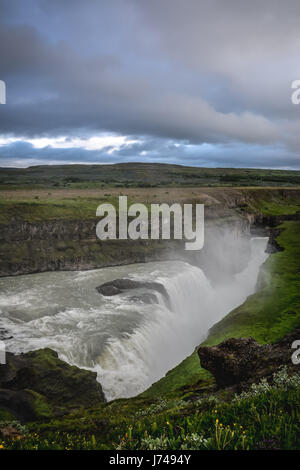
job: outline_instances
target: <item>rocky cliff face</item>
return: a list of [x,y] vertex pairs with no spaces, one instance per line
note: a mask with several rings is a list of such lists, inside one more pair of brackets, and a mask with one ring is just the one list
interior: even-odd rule
[[[169,255],[163,242],[120,240],[111,240],[101,241],[96,238],[96,225],[99,220],[54,220],[31,223],[20,221],[14,221],[7,225],[0,226],[0,276],[14,275],[57,270],[81,270],[132,263],[145,262],[151,259],[161,259],[161,251],[165,252],[164,257]],[[179,245],[174,242],[173,247]]]
[[0,365],[0,408],[7,410],[22,422],[62,415],[73,410],[83,407],[91,407],[105,401],[101,386],[96,380],[96,373],[80,369],[69,365],[59,359],[57,353],[48,348],[18,355],[7,353],[6,358],[6,364]]
[[[237,272],[245,266],[249,254],[245,238],[249,237],[252,226],[260,229],[260,234],[273,227],[288,219],[300,219],[300,211],[295,211],[300,203],[300,191],[296,189],[257,189],[211,188],[201,190],[198,195],[183,199],[181,203],[205,203],[205,244],[203,249],[198,252],[184,250],[183,243],[179,241],[127,240],[111,240],[101,241],[96,238],[96,229],[97,219],[44,220],[33,222],[29,222],[13,216],[9,223],[0,225],[0,276],[14,275],[57,270],[81,270],[135,263],[140,263],[155,260],[182,259],[203,267],[212,278],[222,276],[227,272]],[[279,215],[267,215],[258,208],[266,203],[280,208]],[[293,207],[294,213],[284,211],[290,203]],[[213,264],[215,268],[213,273],[208,271]],[[239,250],[239,259],[234,255]]]
[[218,345],[209,347],[202,346],[198,350],[201,366],[211,372],[219,388],[233,387],[238,390],[249,387],[250,383],[257,383],[263,378],[271,379],[273,373],[279,369],[282,365],[286,365],[289,369],[298,372],[299,366],[292,363],[292,354],[296,351],[292,347],[293,342],[300,339],[300,329],[297,329],[277,343],[270,345],[271,344],[260,345],[252,338],[231,338],[222,342]]
[[[219,250],[228,254],[228,265],[230,270],[238,270],[246,261],[246,243],[245,247],[245,260],[240,260],[238,267],[234,265],[230,252],[232,248],[232,239],[238,240],[241,244],[244,237],[249,235],[250,223],[247,218],[224,206],[217,204],[206,207],[205,244],[204,249],[198,252],[185,251],[183,242],[176,240],[109,240],[101,241],[96,238],[96,225],[99,220],[55,220],[30,223],[22,220],[14,219],[8,224],[0,226],[0,276],[15,275],[58,270],[82,270],[158,260],[185,260],[202,266],[209,260],[215,259],[216,264],[218,258]],[[221,262],[220,271],[224,269],[225,264]]]

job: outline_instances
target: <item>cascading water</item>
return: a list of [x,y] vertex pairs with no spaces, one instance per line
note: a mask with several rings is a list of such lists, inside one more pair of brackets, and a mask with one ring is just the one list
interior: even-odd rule
[[[65,272],[47,273],[0,279],[0,327],[6,329],[13,338],[6,340],[7,351],[22,352],[47,347],[56,350],[61,358],[72,364],[96,371],[108,399],[133,396],[147,388],[193,351],[206,335],[209,328],[231,310],[243,302],[246,297],[254,292],[259,268],[266,258],[266,238],[252,239],[252,254],[247,269],[216,287],[212,286],[201,269],[182,262],[161,262],[102,269],[84,272]],[[170,299],[168,307],[161,293],[153,292],[157,301],[151,305],[137,299],[141,289],[109,298],[101,296],[94,288],[99,284],[120,277],[159,282],[164,285]]]

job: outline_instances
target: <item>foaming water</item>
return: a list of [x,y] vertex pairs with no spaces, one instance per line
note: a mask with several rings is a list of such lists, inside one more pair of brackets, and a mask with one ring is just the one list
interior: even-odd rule
[[[6,341],[7,351],[22,352],[47,347],[57,350],[61,359],[78,366],[96,371],[108,400],[115,398],[132,396],[144,390],[187,356],[205,337],[210,327],[254,292],[259,268],[268,256],[265,252],[267,238],[256,238],[251,240],[252,254],[247,269],[216,287],[212,286],[201,269],[182,262],[160,262],[101,269],[83,272],[55,272],[0,279],[0,327],[7,329],[13,338]],[[138,300],[136,294],[142,293],[143,288],[110,298],[98,294],[95,287],[103,283],[120,277],[159,282],[163,284],[170,298],[170,305],[166,306],[165,299],[158,293],[153,291],[157,303],[148,304]]]

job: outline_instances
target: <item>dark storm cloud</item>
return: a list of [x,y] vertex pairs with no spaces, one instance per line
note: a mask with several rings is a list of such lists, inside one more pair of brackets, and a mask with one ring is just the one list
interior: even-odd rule
[[[168,159],[181,163],[197,162],[197,150],[192,157],[182,141],[198,146],[198,155],[202,155],[202,143],[210,143],[223,150],[226,160],[228,147],[232,152],[231,164],[247,166],[263,166],[251,152],[258,148],[267,150],[260,153],[269,166],[284,166],[281,160],[286,158],[286,166],[297,165],[297,153],[300,148],[300,108],[291,104],[291,81],[300,77],[299,49],[300,45],[299,24],[300,3],[295,0],[280,1],[274,0],[233,1],[213,0],[116,0],[112,2],[97,0],[13,0],[0,0],[0,78],[7,82],[7,105],[0,107],[0,127],[2,135],[14,135],[25,139],[34,136],[87,136],[106,131],[124,135],[133,135],[141,139],[140,147],[146,145],[144,136],[148,136],[147,145],[153,148],[141,156],[136,145],[118,150],[118,157],[108,154],[110,158],[134,158],[133,151],[138,158]],[[74,161],[105,158],[105,152],[74,149],[55,149],[49,148],[43,150],[33,149],[35,157],[38,150],[41,159]],[[168,147],[170,141],[179,143],[179,147]],[[7,148],[0,147],[2,159]],[[239,152],[234,147],[240,142]],[[273,165],[270,159],[272,152],[274,157]]]

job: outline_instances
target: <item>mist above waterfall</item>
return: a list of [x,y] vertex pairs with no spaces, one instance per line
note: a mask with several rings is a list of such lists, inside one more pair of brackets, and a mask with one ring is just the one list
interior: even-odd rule
[[[96,371],[108,399],[133,396],[144,390],[187,356],[205,337],[210,327],[254,292],[259,268],[266,258],[267,238],[255,238],[248,241],[250,245],[248,265],[239,273],[228,276],[220,282],[212,284],[200,268],[181,261],[155,262],[82,272],[55,272],[0,279],[0,308],[1,312],[0,327],[7,329],[12,338],[6,341],[7,350],[18,352],[48,347],[57,351],[61,359],[78,366]],[[132,291],[110,298],[99,295],[95,288],[98,284],[121,277],[163,283],[170,299],[168,306],[160,293],[152,291],[156,301],[147,305]]]

